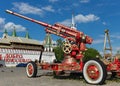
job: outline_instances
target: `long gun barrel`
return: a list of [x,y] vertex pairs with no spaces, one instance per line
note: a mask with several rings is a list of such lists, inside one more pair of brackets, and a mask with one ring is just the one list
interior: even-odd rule
[[[57,24],[52,25],[48,24],[47,23],[36,20],[22,15],[18,13],[14,12],[10,10],[6,10],[7,13],[20,17],[30,21],[38,24],[47,28],[44,30],[49,33],[50,33],[60,36],[64,38],[70,38],[68,37],[72,38],[68,40],[74,41],[74,40],[78,42],[82,42],[81,41],[80,39],[82,39],[82,36],[84,38],[85,37],[84,33],[77,30],[71,28],[63,25],[61,24],[55,23]],[[91,44],[92,42],[92,38],[91,38],[88,36],[86,36],[86,43]]]
[[[6,10],[7,13],[20,17],[30,21],[38,24],[48,28],[52,31],[54,31],[58,30],[58,26],[57,27],[53,25],[48,24],[37,20],[27,17],[17,13],[10,10]],[[72,35],[76,36],[75,35],[69,32],[67,33],[72,36]],[[56,33],[56,35],[58,35],[60,34]],[[48,31],[47,29],[46,31]],[[60,31],[56,31],[58,32]],[[57,25],[57,24],[56,23],[56,25]],[[54,33],[53,32],[53,34],[54,34]]]
[[42,22],[41,22],[37,20],[35,20],[33,19],[22,15],[14,12],[10,10],[6,10],[7,13],[20,17],[25,19],[36,23],[41,25],[45,27],[52,27],[52,25]]

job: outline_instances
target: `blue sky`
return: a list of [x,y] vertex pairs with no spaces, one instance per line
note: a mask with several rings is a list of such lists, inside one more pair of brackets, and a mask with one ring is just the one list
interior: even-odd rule
[[[6,13],[5,10],[8,9],[24,15],[50,24],[53,24],[58,22],[66,25],[69,26],[71,25],[71,16],[74,11],[75,21],[77,25],[77,30],[81,31],[93,38],[94,41],[93,41],[92,45],[89,45],[89,47],[92,47],[100,51],[101,54],[103,51],[104,31],[105,29],[109,29],[110,33],[111,41],[113,49],[113,53],[117,53],[115,52],[120,49],[120,24],[120,0],[1,0],[0,5],[0,36],[1,38],[4,30],[5,29],[7,29],[9,34],[11,34],[14,25],[16,28],[18,37],[19,36],[24,36],[27,30],[29,33],[31,38],[34,39],[41,41],[45,38],[45,34],[44,27],[43,27],[39,25],[23,19]],[[52,35],[53,40],[55,40],[59,38],[58,36]]]

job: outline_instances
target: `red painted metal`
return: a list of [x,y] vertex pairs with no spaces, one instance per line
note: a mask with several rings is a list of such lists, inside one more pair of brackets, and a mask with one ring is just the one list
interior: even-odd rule
[[120,60],[116,57],[115,56],[114,61],[110,62],[107,66],[107,71],[113,71],[120,72]]
[[94,80],[98,79],[100,75],[99,70],[95,65],[90,65],[87,69],[88,76],[92,79]]
[[28,67],[28,71],[29,75],[33,74],[33,70],[34,72],[32,64],[29,64]]

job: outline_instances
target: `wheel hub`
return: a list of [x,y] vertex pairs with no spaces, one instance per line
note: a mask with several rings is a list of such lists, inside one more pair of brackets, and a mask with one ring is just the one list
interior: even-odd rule
[[28,66],[28,71],[29,75],[32,75],[33,71],[33,67],[30,63]]
[[95,65],[90,65],[87,70],[87,71],[89,78],[93,79],[94,80],[98,79],[99,77],[99,73],[100,75],[99,70]]

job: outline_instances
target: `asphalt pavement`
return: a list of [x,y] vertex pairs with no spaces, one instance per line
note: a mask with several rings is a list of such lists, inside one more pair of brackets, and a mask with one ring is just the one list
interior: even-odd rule
[[[5,68],[0,68],[0,86],[97,86],[95,85],[90,85],[85,82],[83,78],[63,77],[62,78],[60,77],[54,78],[51,71],[39,70],[36,78],[28,78],[25,71],[25,68],[17,67],[17,68],[15,67],[9,68],[3,67]],[[102,86],[120,86],[120,78],[116,78],[113,80],[106,80],[105,84]],[[96,85],[99,86],[101,85]]]

